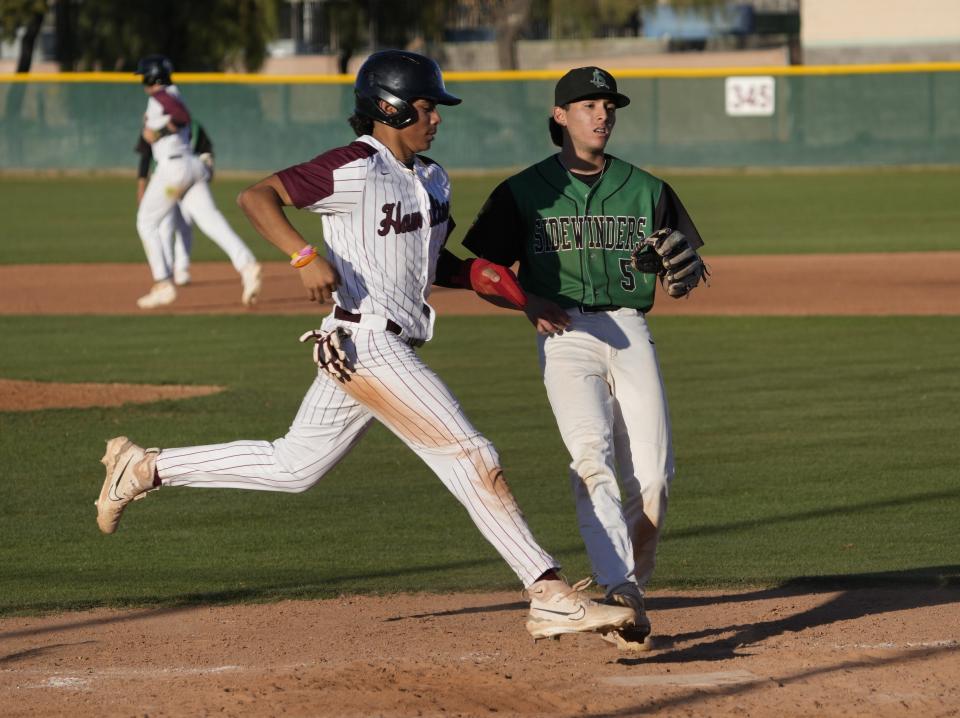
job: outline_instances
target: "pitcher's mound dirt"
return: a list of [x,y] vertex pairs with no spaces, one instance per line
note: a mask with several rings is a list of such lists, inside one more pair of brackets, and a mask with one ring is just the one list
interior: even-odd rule
[[656,592],[648,603],[660,647],[642,655],[619,652],[594,635],[575,635],[534,644],[523,627],[526,609],[516,593],[358,597],[261,605],[110,611],[0,620],[0,703],[6,716],[330,716],[705,716],[797,716],[930,717],[960,715],[960,588],[830,591],[770,590],[742,592]]
[[42,382],[0,379],[0,411],[29,411],[54,408],[79,408],[117,406],[129,403],[144,403],[168,399],[180,399],[213,394],[222,391],[223,387],[214,386],[158,385],[111,383],[70,383]]

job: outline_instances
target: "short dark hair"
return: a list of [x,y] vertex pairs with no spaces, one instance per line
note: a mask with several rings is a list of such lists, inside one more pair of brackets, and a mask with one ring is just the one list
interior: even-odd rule
[[353,130],[357,136],[370,135],[373,133],[374,119],[354,113],[347,120]]
[[[561,147],[563,146],[563,134],[562,127],[554,120],[552,113],[548,119],[548,127],[551,139],[554,145]],[[569,104],[559,105],[565,110],[569,109]]]
[[548,126],[550,137],[554,145],[561,147],[563,146],[563,136],[561,127],[552,116],[548,118]]

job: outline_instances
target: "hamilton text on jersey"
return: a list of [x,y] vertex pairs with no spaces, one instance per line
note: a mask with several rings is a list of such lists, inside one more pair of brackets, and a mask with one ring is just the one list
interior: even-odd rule
[[[423,225],[423,217],[419,211],[404,215],[401,206],[401,202],[383,204],[381,209],[385,215],[379,226],[378,235],[385,236],[392,230],[397,234],[403,233],[420,229]],[[449,218],[450,203],[437,200],[433,195],[429,195],[430,205],[430,226],[433,227]]]

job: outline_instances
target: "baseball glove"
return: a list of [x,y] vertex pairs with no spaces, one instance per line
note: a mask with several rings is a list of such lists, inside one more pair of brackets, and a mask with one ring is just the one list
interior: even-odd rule
[[671,297],[677,298],[685,296],[709,276],[709,272],[696,250],[692,248],[684,234],[666,227],[654,232],[643,240],[635,247],[631,257],[631,264],[639,272],[657,274],[660,278],[661,283]]
[[342,382],[350,381],[350,376],[355,370],[344,348],[344,341],[351,336],[351,332],[342,326],[329,331],[311,330],[303,334],[298,340],[303,343],[310,341],[314,341],[313,356],[314,363],[336,380]]

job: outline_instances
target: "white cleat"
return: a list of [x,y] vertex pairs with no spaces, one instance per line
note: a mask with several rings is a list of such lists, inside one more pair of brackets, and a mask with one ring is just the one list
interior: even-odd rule
[[164,280],[154,284],[148,293],[137,300],[137,306],[142,309],[151,309],[171,304],[175,301],[177,294],[174,284],[169,280]]
[[173,279],[175,286],[185,286],[191,284],[191,275],[188,268],[182,268],[180,269],[175,269]]
[[100,461],[106,466],[106,476],[98,499],[95,503],[97,510],[97,523],[102,533],[109,534],[115,532],[124,509],[131,501],[141,498],[154,487],[153,482],[156,458],[159,449],[145,450],[132,442],[125,435],[108,440],[105,454]]
[[248,306],[255,304],[262,287],[262,268],[260,264],[256,262],[252,262],[241,269],[242,291],[242,301],[243,305]]
[[559,636],[568,633],[612,631],[633,624],[635,612],[632,608],[600,604],[586,597],[582,592],[592,581],[588,578],[572,586],[561,580],[540,580],[525,590],[530,600],[530,610],[526,627],[535,640]]

